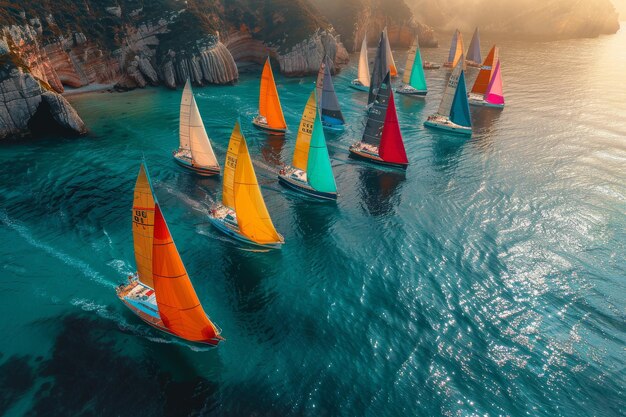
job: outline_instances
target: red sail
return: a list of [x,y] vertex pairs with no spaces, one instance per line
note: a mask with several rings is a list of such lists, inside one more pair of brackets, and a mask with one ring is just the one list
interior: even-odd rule
[[381,140],[379,148],[379,156],[386,162],[404,164],[408,164],[408,161],[404,146],[401,132],[399,126],[394,99],[392,90],[390,92],[389,103],[387,108]]
[[217,344],[221,338],[216,328],[206,315],[194,290],[167,226],[158,204],[155,204],[153,252],[153,279],[159,313],[164,324],[172,333],[186,340]]

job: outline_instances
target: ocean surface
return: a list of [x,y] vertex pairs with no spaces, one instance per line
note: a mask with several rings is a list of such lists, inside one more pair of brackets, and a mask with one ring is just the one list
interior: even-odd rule
[[[232,125],[240,117],[269,212],[287,242],[281,251],[255,252],[222,236],[207,223],[208,208],[221,194],[221,179],[201,179],[175,166],[170,154],[177,146],[179,89],[150,88],[124,93],[98,92],[69,97],[91,131],[83,138],[49,138],[0,144],[0,415],[11,416],[485,416],[616,416],[625,414],[626,263],[626,29],[614,36],[547,43],[500,42],[507,107],[502,111],[471,108],[475,134],[467,140],[423,128],[422,122],[438,108],[447,71],[426,71],[429,90],[426,100],[395,97],[410,164],[406,173],[380,169],[348,159],[348,146],[362,136],[367,95],[347,87],[356,74],[356,54],[349,67],[335,77],[335,86],[348,123],[345,133],[326,136],[340,195],[336,204],[312,202],[285,191],[275,180],[280,164],[291,162],[298,122],[315,79],[275,77],[290,131],[285,138],[266,136],[249,124],[256,111],[260,70],[243,74],[236,86],[195,87],[195,96],[218,158],[223,161]],[[206,313],[222,328],[226,341],[215,350],[195,348],[146,326],[119,302],[114,290],[134,269],[130,211],[134,181],[144,156],[166,219]],[[425,59],[442,63],[450,40],[442,36],[440,49],[423,49]],[[394,51],[402,70],[407,51]],[[495,39],[483,38],[483,55]],[[472,84],[478,70],[469,69],[468,84]]]

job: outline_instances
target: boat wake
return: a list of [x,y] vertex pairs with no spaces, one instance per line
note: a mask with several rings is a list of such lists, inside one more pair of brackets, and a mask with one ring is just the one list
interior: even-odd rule
[[80,271],[91,280],[109,288],[114,288],[115,284],[107,280],[98,272],[91,267],[85,262],[79,259],[74,258],[52,247],[37,240],[30,232],[28,228],[10,218],[4,211],[0,211],[0,222],[14,231],[32,246],[45,252],[51,256],[61,261],[67,265]]

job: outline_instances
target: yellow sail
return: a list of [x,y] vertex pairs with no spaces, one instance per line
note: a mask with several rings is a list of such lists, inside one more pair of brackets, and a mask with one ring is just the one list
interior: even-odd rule
[[292,166],[306,172],[311,138],[317,110],[317,104],[314,90],[311,94],[305,106],[302,116],[296,140]]
[[264,66],[261,78],[259,102],[259,114],[265,117],[269,127],[277,129],[286,129],[286,125],[276,86],[271,67],[269,57],[268,57]]
[[155,207],[155,203],[149,179],[144,165],[142,162],[135,185],[133,206],[132,211],[132,225],[135,256],[139,280],[144,284],[153,288],[152,263],[152,253]]
[[228,147],[224,169],[223,180],[222,201],[223,205],[234,210],[235,208],[235,195],[234,190],[235,172],[238,160],[240,143],[242,142],[243,136],[240,129],[240,123],[237,121],[232,131]]
[[239,147],[239,153],[236,165],[234,186],[235,204],[235,209],[240,232],[245,236],[256,243],[263,244],[278,243],[283,241],[282,237],[277,232],[268,213],[263,197],[261,193],[245,139],[242,135]]

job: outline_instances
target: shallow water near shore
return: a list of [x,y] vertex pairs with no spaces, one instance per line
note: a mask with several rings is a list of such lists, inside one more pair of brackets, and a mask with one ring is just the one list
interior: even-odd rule
[[[396,96],[396,104],[410,164],[406,173],[378,169],[349,159],[347,149],[363,132],[367,95],[347,87],[356,74],[356,58],[334,81],[348,126],[342,135],[326,134],[340,196],[337,203],[316,203],[291,194],[276,184],[278,167],[291,161],[298,121],[315,79],[275,77],[290,131],[284,139],[256,131],[249,122],[256,113],[259,75],[247,72],[235,86],[195,87],[195,96],[219,160],[223,161],[233,122],[240,116],[268,209],[287,243],[281,251],[255,252],[223,237],[207,223],[208,206],[221,195],[221,180],[199,178],[175,166],[170,153],[177,145],[179,90],[152,88],[124,93],[89,93],[68,97],[90,128],[90,135],[80,139],[48,138],[0,145],[0,316],[0,416],[304,415],[380,416],[447,415],[617,416],[626,409],[624,364],[626,285],[626,91],[624,87],[626,30],[612,37],[545,43],[506,42],[500,45],[507,108],[503,111],[471,108],[475,134],[468,140],[425,129],[421,123],[438,108],[447,71],[426,71],[429,93],[425,100]],[[146,159],[164,215],[207,314],[222,328],[226,341],[214,350],[192,347],[146,326],[117,300],[114,287],[134,271],[130,213],[133,186],[142,156]],[[446,49],[423,49],[424,59],[442,63]],[[396,51],[396,62],[402,70],[407,51]],[[470,68],[467,80],[472,83],[477,71]],[[484,38],[484,55],[491,40]]]

